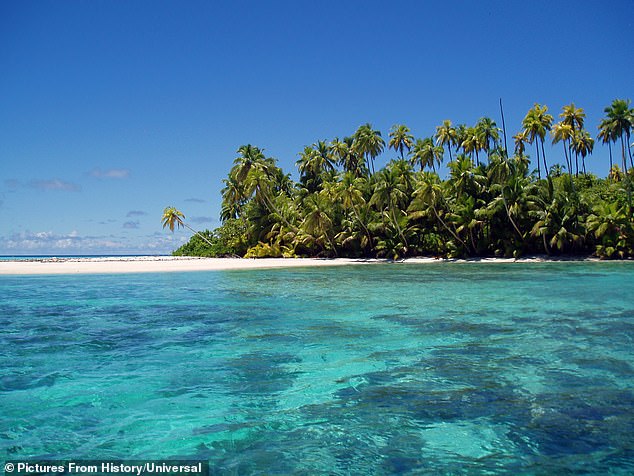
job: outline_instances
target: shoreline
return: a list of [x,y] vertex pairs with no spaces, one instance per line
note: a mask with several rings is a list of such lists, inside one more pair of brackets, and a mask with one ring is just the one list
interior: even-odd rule
[[328,259],[324,258],[262,258],[256,259],[234,258],[215,258],[156,256],[134,257],[63,258],[40,258],[16,260],[0,260],[0,275],[65,275],[88,274],[117,274],[208,271],[310,267],[356,265],[384,263],[405,264],[456,263],[533,263],[556,262],[596,262],[601,260],[593,257],[559,257],[535,256],[516,259],[512,258],[492,258],[446,259],[424,257],[412,258],[396,261],[383,259],[347,258]]

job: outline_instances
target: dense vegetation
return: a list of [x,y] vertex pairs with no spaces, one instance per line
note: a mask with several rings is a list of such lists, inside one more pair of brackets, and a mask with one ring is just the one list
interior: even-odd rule
[[[528,254],[594,254],[603,258],[622,258],[634,256],[634,223],[632,210],[632,185],[634,170],[630,140],[634,116],[629,100],[616,100],[605,109],[605,118],[600,122],[598,139],[609,147],[610,173],[606,179],[586,173],[585,161],[594,149],[594,140],[584,128],[585,113],[573,104],[564,107],[556,124],[547,107],[537,104],[525,115],[520,132],[513,136],[514,148],[511,155],[506,147],[506,135],[491,118],[483,117],[472,128],[445,120],[433,137],[415,139],[405,125],[394,125],[387,141],[369,124],[362,125],[351,137],[316,142],[298,154],[299,183],[295,182],[256,146],[241,146],[222,192],[221,227],[197,234],[174,255],[267,257],[271,256],[374,257],[399,258],[422,255],[450,257],[492,256],[516,257]],[[545,140],[562,144],[564,164],[549,165],[544,149]],[[387,148],[396,156],[383,169],[375,170],[374,160]],[[163,226],[184,224],[176,209],[166,209]],[[443,181],[435,170],[447,159],[448,177]],[[531,170],[526,146],[534,147],[536,170]],[[616,158],[620,165],[612,163],[614,145]]]

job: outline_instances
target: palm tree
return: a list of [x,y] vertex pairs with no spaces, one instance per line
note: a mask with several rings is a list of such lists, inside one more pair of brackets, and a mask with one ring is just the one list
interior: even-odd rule
[[331,236],[333,228],[333,222],[331,217],[332,213],[332,201],[330,201],[321,193],[310,194],[306,202],[307,208],[307,212],[301,226],[301,230],[310,236],[325,249],[325,247],[321,242],[325,239],[333,253],[337,256],[337,250],[332,240]]
[[499,129],[494,121],[488,117],[484,117],[479,119],[475,126],[476,133],[478,137],[481,148],[489,155],[490,151],[496,148],[500,137],[499,134]]
[[222,179],[225,186],[221,191],[222,197],[221,213],[220,217],[223,222],[229,219],[236,218],[241,214],[242,208],[245,202],[245,199],[243,185],[237,181],[236,177],[229,173],[228,179]]
[[[558,123],[554,124],[551,130],[552,140],[552,144],[555,144],[559,142],[563,142],[565,157],[569,175],[572,171],[571,159],[569,158],[570,142],[574,135],[572,127],[570,124],[567,124],[562,121]],[[578,174],[578,168],[577,170],[577,176]]]
[[391,148],[400,153],[401,160],[404,158],[404,152],[405,148],[409,152],[413,145],[413,137],[410,133],[410,129],[404,125],[394,125],[391,130],[389,134],[390,139],[389,142],[388,147]]
[[427,213],[431,211],[436,219],[444,229],[448,231],[453,238],[464,247],[467,248],[466,244],[458,235],[455,229],[451,227],[443,217],[446,210],[446,200],[444,194],[443,186],[440,182],[436,174],[426,173],[420,174],[420,179],[416,189],[413,195],[413,199],[408,209],[412,218],[416,217],[421,213]]
[[539,159],[539,144],[535,139],[539,139],[541,143],[542,157],[546,175],[548,175],[548,168],[545,156],[544,147],[544,139],[546,134],[551,128],[553,120],[553,116],[547,113],[548,107],[535,103],[532,109],[529,110],[522,123],[524,129],[527,133],[531,143],[535,142],[537,151],[538,173],[539,178],[541,178],[541,173]]
[[[576,133],[582,129],[584,125],[584,121],[586,116],[584,110],[581,108],[576,108],[575,104],[571,103],[570,105],[563,106],[562,113],[558,116],[562,119],[562,123],[571,127],[572,132],[571,137],[575,137]],[[579,153],[572,146],[572,144],[569,140],[568,144],[570,149],[575,150],[576,168],[576,174],[578,175],[579,166],[578,161],[578,157]]]
[[404,202],[407,197],[406,183],[402,180],[403,176],[394,168],[387,168],[380,171],[378,180],[376,183],[373,194],[370,201],[370,205],[376,205],[384,213],[389,215],[393,225],[394,225],[403,244],[405,252],[407,252],[408,243],[404,235],[397,216],[403,213],[399,205]]
[[618,136],[615,132],[615,128],[613,126],[613,122],[608,119],[602,119],[598,127],[600,132],[596,138],[601,139],[603,144],[608,144],[609,150],[609,170],[611,171],[613,168],[613,162],[612,149],[611,144],[617,140]]
[[521,131],[514,135],[513,137],[515,145],[514,151],[519,157],[523,157],[525,153],[525,145],[529,140],[528,133],[525,131]]
[[452,122],[449,120],[444,120],[442,125],[436,127],[436,144],[444,147],[446,146],[449,152],[450,161],[453,161],[451,151],[452,146],[456,146],[458,137],[456,129],[452,126]]
[[356,152],[354,145],[354,137],[344,137],[343,141],[337,138],[333,139],[329,147],[331,155],[336,162],[343,167],[344,171],[353,173],[357,178],[367,174],[367,169],[363,157]]
[[340,201],[345,210],[352,210],[355,217],[365,233],[368,239],[369,248],[371,249],[373,240],[370,232],[365,222],[362,218],[359,208],[366,204],[366,200],[362,191],[368,182],[362,177],[356,177],[348,171],[337,185],[338,189],[335,196]]
[[374,165],[374,159],[385,149],[385,142],[381,135],[380,131],[373,129],[371,124],[367,123],[358,128],[354,135],[354,145],[356,152],[370,160],[373,176],[375,172]]
[[476,162],[478,166],[480,165],[478,152],[482,149],[482,140],[477,131],[475,127],[465,127],[463,134],[463,139],[461,145],[465,153],[469,155],[472,159],[475,152]]
[[439,166],[442,162],[444,151],[443,147],[439,145],[434,145],[433,139],[431,138],[417,139],[413,149],[413,153],[410,161],[412,165],[419,164],[421,172],[426,167],[430,167],[435,171],[436,162]]
[[237,152],[240,154],[234,161],[234,166],[232,170],[232,174],[239,183],[243,183],[252,167],[256,162],[264,160],[265,157],[262,150],[249,144],[240,147]]
[[572,144],[572,148],[575,152],[576,155],[581,155],[582,159],[583,169],[583,173],[586,174],[585,161],[585,157],[590,154],[591,154],[594,146],[594,139],[590,135],[588,131],[584,130],[579,130],[573,137]]
[[[624,170],[627,174],[626,148],[626,144],[629,144],[631,131],[634,126],[634,110],[629,107],[631,100],[615,99],[612,104],[604,109],[607,117],[604,121],[609,121],[610,125],[614,132],[614,136],[620,138],[622,153],[622,162]],[[632,160],[630,151],[630,162],[633,167]]]
[[334,162],[328,146],[325,141],[319,141],[309,147],[305,147],[304,151],[300,154],[300,158],[296,163],[300,172],[300,183],[312,193],[320,189],[323,181],[324,176],[327,172],[331,172],[335,170]]
[[163,228],[169,227],[170,231],[174,232],[174,228],[184,227],[188,229],[201,238],[212,247],[213,245],[206,237],[199,232],[193,229],[188,225],[184,221],[185,215],[180,211],[174,207],[166,207],[163,212],[162,221]]

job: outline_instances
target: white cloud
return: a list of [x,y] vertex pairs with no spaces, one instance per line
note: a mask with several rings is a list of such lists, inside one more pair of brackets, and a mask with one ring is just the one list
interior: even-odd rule
[[108,179],[125,179],[129,177],[130,173],[129,169],[112,169],[102,170],[99,168],[91,170],[90,174],[92,177]]
[[196,198],[189,198],[184,200],[186,202],[201,203],[205,203],[206,201],[202,199]]
[[51,252],[64,251],[69,252],[82,250],[87,251],[98,249],[107,249],[116,250],[124,247],[123,243],[110,240],[105,237],[93,236],[80,236],[76,230],[66,234],[59,234],[49,231],[42,231],[40,232],[32,232],[16,233],[8,237],[0,237],[0,249],[13,250],[17,250],[21,252],[37,251],[44,252]]
[[147,214],[147,212],[135,210],[132,210],[127,213],[126,217],[130,218],[131,217],[146,216]]
[[138,229],[140,224],[139,221],[128,221],[123,224],[123,228],[128,229]]
[[162,233],[158,232],[138,237],[110,235],[94,236],[89,235],[83,236],[76,231],[72,231],[68,233],[58,233],[50,231],[44,231],[32,232],[28,231],[0,237],[0,254],[64,255],[121,254],[169,254],[190,238],[184,234]]
[[52,191],[80,191],[82,186],[55,178],[53,179],[37,180],[33,180],[29,182],[28,186],[39,190]]

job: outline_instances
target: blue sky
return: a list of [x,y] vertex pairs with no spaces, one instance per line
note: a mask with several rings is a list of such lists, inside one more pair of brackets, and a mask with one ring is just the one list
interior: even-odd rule
[[[547,105],[554,116],[570,101],[587,111],[586,127],[593,135],[607,105],[615,98],[634,98],[634,1],[364,2],[304,1],[273,2],[145,1],[4,1],[0,10],[0,254],[89,254],[168,253],[190,237],[186,230],[169,233],[160,228],[162,209],[170,204],[182,210],[193,227],[201,229],[218,227],[221,181],[228,172],[240,144],[256,144],[296,177],[294,164],[304,146],[319,140],[352,134],[360,124],[371,122],[386,138],[392,124],[405,123],[417,137],[430,136],[444,119],[470,124],[487,115],[500,123],[498,99],[503,98],[508,139],[519,130],[522,117],[535,102]],[[608,149],[598,145],[588,163],[589,170],[604,177],[607,173]],[[562,148],[546,149],[548,162],[564,162]],[[386,163],[395,154],[386,152],[377,164]]]

